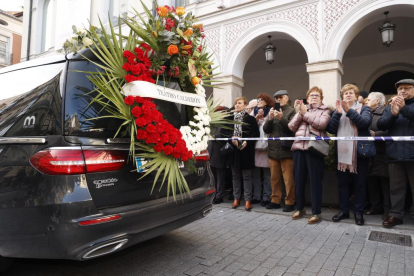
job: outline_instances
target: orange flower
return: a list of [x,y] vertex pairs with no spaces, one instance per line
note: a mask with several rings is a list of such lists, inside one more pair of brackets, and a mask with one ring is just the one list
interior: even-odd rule
[[185,13],[185,8],[183,7],[177,7],[176,10],[176,14],[180,16],[184,15]]
[[159,16],[164,18],[165,17],[167,16],[169,11],[168,8],[167,9],[164,5],[163,7],[158,7],[157,10]]
[[195,24],[191,27],[194,29],[200,28],[204,25],[201,23],[197,24]]
[[193,80],[191,80],[193,85],[195,86],[201,82],[201,80],[197,77],[196,76],[191,79]]
[[179,54],[178,53],[178,47],[175,45],[169,45],[167,51],[169,55]]
[[189,28],[190,29],[188,29],[182,34],[185,34],[183,35],[188,37],[191,36],[193,34],[193,30]]

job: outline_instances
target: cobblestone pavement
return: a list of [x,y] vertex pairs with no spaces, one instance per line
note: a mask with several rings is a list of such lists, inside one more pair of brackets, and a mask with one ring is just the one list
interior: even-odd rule
[[186,276],[199,275],[235,276],[252,275],[256,276],[299,275],[414,275],[414,248],[369,241],[368,236],[371,230],[394,232],[414,236],[414,231],[399,229],[391,230],[373,226],[360,227],[350,223],[334,223],[326,220],[316,225],[307,225],[307,218],[292,221],[290,216],[254,211],[235,210],[225,207],[214,207],[213,212],[205,218],[163,236],[107,256],[86,262],[41,260],[18,260],[6,275],[89,275],[135,275],[144,276],[151,275]]

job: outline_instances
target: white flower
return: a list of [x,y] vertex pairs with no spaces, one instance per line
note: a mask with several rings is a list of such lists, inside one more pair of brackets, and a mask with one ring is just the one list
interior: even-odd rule
[[196,127],[197,125],[195,122],[191,121],[189,121],[189,124],[192,126]]
[[86,47],[92,45],[93,43],[93,42],[90,38],[86,37],[84,37],[82,41],[84,46]]
[[87,34],[87,31],[86,30],[82,28],[83,29],[79,29],[78,32],[83,35]]
[[195,116],[193,118],[198,121],[201,121],[201,116],[197,115],[193,115]]
[[200,109],[196,107],[194,107],[194,111],[198,113],[200,112]]
[[200,112],[207,113],[209,112],[208,108],[204,107],[203,106],[200,110],[202,111]]
[[206,134],[209,135],[211,131],[209,127],[206,127],[205,130]]
[[200,129],[202,130],[197,131],[197,137],[201,138],[200,139],[201,141],[201,139],[205,133],[204,129]]
[[205,91],[204,87],[200,84],[197,84],[196,86],[196,90],[195,88],[197,94],[203,96],[205,96]]
[[198,122],[196,126],[200,129],[204,128],[203,127],[203,122]]
[[204,142],[208,143],[209,139],[209,136],[205,135],[207,136],[203,136],[203,142]]

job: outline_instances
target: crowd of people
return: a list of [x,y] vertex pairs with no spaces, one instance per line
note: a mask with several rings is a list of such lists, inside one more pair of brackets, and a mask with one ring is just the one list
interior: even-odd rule
[[[312,210],[308,223],[312,225],[321,221],[323,184],[326,156],[329,150],[329,144],[321,139],[310,140],[303,137],[327,137],[328,133],[339,137],[398,136],[414,137],[414,79],[404,79],[395,84],[397,94],[387,102],[384,93],[359,91],[358,86],[351,84],[344,85],[334,107],[329,107],[323,104],[323,90],[316,86],[309,89],[302,100],[294,100],[292,107],[288,91],[280,90],[273,94],[274,99],[264,93],[257,94],[257,99],[249,101],[244,97],[237,97],[231,109],[219,107],[230,112],[234,126],[224,127],[214,134],[216,138],[233,138],[229,142],[216,140],[209,144],[210,164],[215,179],[216,193],[213,203],[218,204],[223,202],[226,180],[226,168],[231,167],[232,183],[232,208],[238,208],[243,197],[246,211],[252,211],[252,204],[260,203],[268,209],[283,208],[283,212],[293,212],[292,219],[300,219],[306,214],[305,205],[305,187],[309,178]],[[346,139],[335,141],[334,147],[337,176],[339,211],[332,219],[335,223],[350,217],[350,198],[353,198],[353,211],[356,225],[364,225],[364,214],[371,215],[382,214],[383,226],[392,227],[403,223],[407,198],[412,199],[414,188],[414,141],[374,141]],[[261,139],[269,137],[298,137],[294,140],[283,140]],[[365,212],[368,200],[371,207]],[[284,185],[286,193],[281,193]]]

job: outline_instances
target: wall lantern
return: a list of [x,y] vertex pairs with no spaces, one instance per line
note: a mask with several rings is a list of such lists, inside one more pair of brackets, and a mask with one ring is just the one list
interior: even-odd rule
[[386,15],[386,18],[384,22],[383,23],[382,27],[379,28],[380,33],[381,33],[383,44],[384,45],[388,47],[392,44],[394,36],[394,32],[396,27],[396,24],[391,24],[387,17],[387,15],[390,13],[387,11],[383,13]]
[[269,34],[268,39],[269,37],[269,41],[267,45],[264,49],[266,60],[269,64],[272,64],[274,61],[274,54],[276,50],[276,47],[273,46],[270,40],[271,36]]

